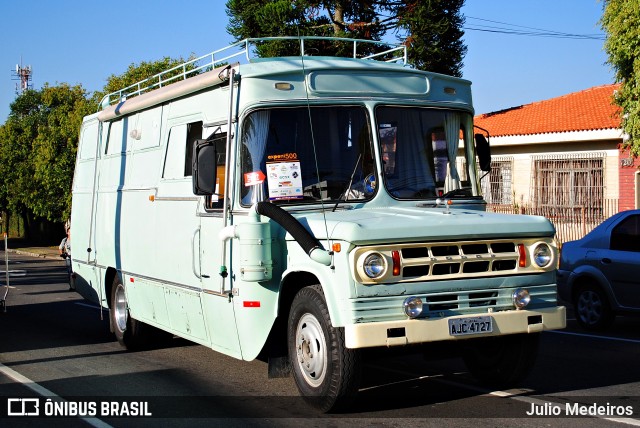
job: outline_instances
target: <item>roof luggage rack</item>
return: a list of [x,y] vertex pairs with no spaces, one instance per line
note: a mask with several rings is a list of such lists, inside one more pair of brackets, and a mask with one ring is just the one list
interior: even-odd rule
[[[255,46],[263,42],[294,40],[299,42],[299,56],[312,56],[305,48],[305,41],[326,41],[341,42],[352,44],[352,58],[366,60],[371,60],[407,64],[407,47],[403,45],[370,40],[333,37],[305,36],[283,36],[276,37],[248,38],[202,56],[195,58],[114,92],[105,95],[100,102],[99,110],[124,101],[129,98],[163,87],[181,80],[185,80],[224,65],[234,58],[244,59],[249,63],[260,57],[256,53]],[[358,47],[364,45],[375,45],[385,50],[367,55],[358,54]]]

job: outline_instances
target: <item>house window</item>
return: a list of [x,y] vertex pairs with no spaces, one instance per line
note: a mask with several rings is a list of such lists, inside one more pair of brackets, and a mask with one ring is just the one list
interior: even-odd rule
[[510,205],[513,204],[513,158],[509,157],[497,157],[492,159],[490,172],[482,177],[481,184],[484,197],[487,203],[494,204]]
[[604,192],[604,167],[605,153],[593,153],[591,154],[575,154],[563,156],[547,156],[533,157],[532,179],[534,204],[541,207],[562,208],[580,208],[597,214],[602,212]]

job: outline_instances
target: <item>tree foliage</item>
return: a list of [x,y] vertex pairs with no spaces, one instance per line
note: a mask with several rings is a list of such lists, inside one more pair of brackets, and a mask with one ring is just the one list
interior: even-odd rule
[[[248,38],[278,36],[335,36],[380,41],[394,35],[399,42],[407,45],[409,60],[417,68],[461,77],[462,60],[467,50],[462,41],[464,18],[459,12],[465,0],[363,0],[357,1],[335,0],[227,0],[227,13],[229,17],[228,32],[238,40]],[[290,43],[274,42],[261,43],[257,47],[257,54],[261,56],[299,55],[298,45],[295,41]],[[351,55],[351,45],[320,42],[305,44],[305,49],[320,54]],[[372,52],[364,51],[358,53],[367,54]]]
[[621,87],[614,96],[615,103],[621,107],[622,128],[630,137],[628,145],[633,155],[640,156],[640,3],[636,0],[604,0],[604,12],[601,20],[602,28],[607,34],[605,49],[608,55],[608,63],[614,68],[616,81],[621,83]]
[[21,94],[11,105],[11,110],[8,120],[0,129],[0,196],[0,205],[9,211],[21,214],[29,213],[53,221],[63,221],[69,216],[71,183],[73,174],[79,127],[83,116],[89,112],[89,104],[84,90],[79,86],[72,87],[66,84],[55,86],[46,85],[40,90],[28,90]]

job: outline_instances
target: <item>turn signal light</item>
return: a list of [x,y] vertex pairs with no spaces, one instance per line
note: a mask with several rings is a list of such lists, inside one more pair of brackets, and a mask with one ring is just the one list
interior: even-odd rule
[[518,244],[519,260],[519,267],[526,267],[526,253],[524,244]]
[[400,255],[399,251],[395,250],[393,251],[392,252],[392,260],[393,264],[392,269],[393,276],[399,276],[401,271],[401,266]]

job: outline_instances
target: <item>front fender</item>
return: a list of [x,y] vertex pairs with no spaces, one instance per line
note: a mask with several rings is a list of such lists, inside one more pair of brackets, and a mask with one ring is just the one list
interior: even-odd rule
[[[314,276],[321,287],[327,304],[332,326],[337,327],[342,327],[352,322],[347,303],[355,288],[349,272],[348,257],[339,253],[332,255],[332,265],[327,266],[314,261],[294,242],[287,242],[288,255],[286,269],[282,272],[281,287],[281,296],[279,300],[276,314],[288,313],[288,308],[282,306],[291,302],[282,297],[288,293],[282,291],[285,283],[286,285],[289,279],[295,275],[306,274]],[[294,282],[294,288],[298,285]]]

